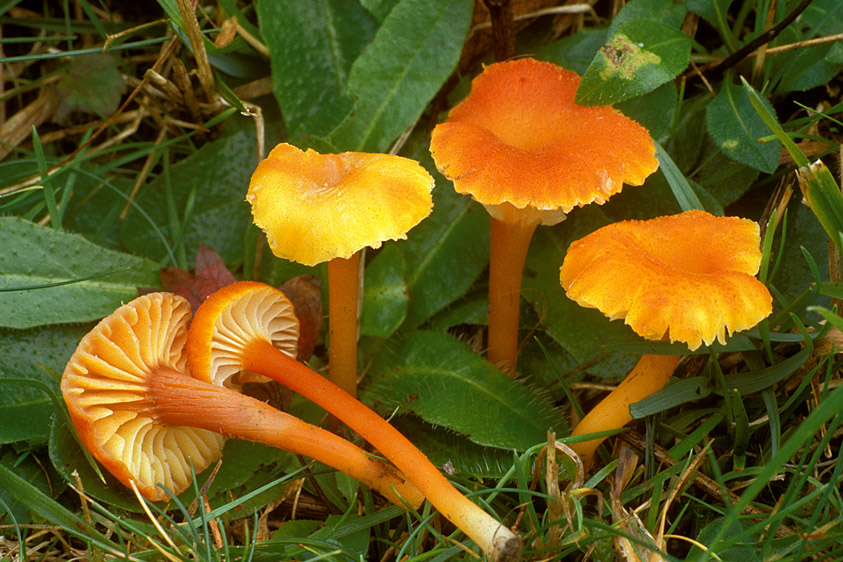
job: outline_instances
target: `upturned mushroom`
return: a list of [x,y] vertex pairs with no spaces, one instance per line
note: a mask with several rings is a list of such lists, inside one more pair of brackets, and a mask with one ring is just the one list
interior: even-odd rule
[[346,424],[394,464],[446,518],[459,528],[495,561],[518,560],[522,545],[519,537],[459,492],[437,468],[404,436],[380,416],[341,388],[296,360],[287,342],[291,337],[286,325],[292,315],[292,306],[282,292],[268,285],[245,281],[230,285],[213,293],[199,308],[190,327],[186,346],[193,374],[200,379],[223,385],[235,384],[238,373],[246,371],[274,379],[314,402]]
[[[608,225],[570,244],[560,272],[560,281],[569,298],[585,307],[596,308],[611,319],[622,319],[639,335],[650,340],[667,339],[686,343],[691,351],[716,340],[725,344],[726,335],[753,327],[772,312],[772,298],[768,290],[756,277],[761,261],[759,226],[754,221],[733,217],[715,217],[703,211],[688,211],[680,214],[643,221],[625,221]],[[583,435],[622,427],[631,420],[629,405],[639,401],[664,387],[680,359],[680,355],[643,355],[636,366],[619,385],[583,418],[573,431],[573,435]],[[597,449],[603,438],[571,445],[589,466]]]
[[310,266],[328,261],[329,309],[329,375],[332,381],[356,397],[357,379],[357,339],[359,271],[359,251],[366,247],[379,248],[384,241],[404,239],[409,230],[431,213],[434,179],[417,161],[393,155],[346,152],[339,154],[320,154],[310,149],[304,151],[282,142],[258,166],[251,179],[246,199],[251,205],[254,223],[265,232],[271,249],[276,256]]
[[469,194],[486,208],[491,216],[491,245],[489,287],[488,359],[507,373],[514,374],[517,364],[520,289],[522,270],[532,236],[538,224],[552,225],[562,221],[573,208],[591,203],[601,204],[620,191],[624,184],[639,185],[658,168],[654,145],[646,129],[609,106],[589,107],[574,104],[574,98],[581,77],[558,66],[528,58],[492,64],[473,80],[469,96],[450,111],[448,119],[433,129],[430,149],[437,168],[452,181],[457,192]]
[[191,309],[187,300],[169,293],[150,293],[120,307],[84,337],[70,359],[62,376],[61,389],[72,420],[82,443],[101,464],[127,487],[134,482],[143,496],[152,501],[168,500],[169,496],[159,485],[179,494],[192,483],[191,466],[198,473],[220,457],[226,437],[255,441],[311,457],[346,473],[378,491],[395,504],[418,507],[424,500],[417,488],[390,465],[371,456],[344,439],[235,391],[192,378],[188,373],[187,357],[183,351]]

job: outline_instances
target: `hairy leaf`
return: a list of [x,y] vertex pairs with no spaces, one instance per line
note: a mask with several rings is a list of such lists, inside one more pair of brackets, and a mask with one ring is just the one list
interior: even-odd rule
[[373,40],[355,62],[349,73],[347,92],[356,101],[351,114],[328,138],[337,149],[376,152],[385,152],[396,138],[416,121],[426,106],[456,67],[471,20],[473,2],[466,0],[403,0],[392,9],[377,32]]
[[136,297],[138,286],[157,286],[157,264],[141,258],[99,247],[80,236],[57,231],[16,217],[0,217],[0,262],[4,263],[0,277],[0,326],[20,329],[52,324],[89,321],[101,318],[111,313],[124,302]]
[[417,331],[410,335],[401,350],[395,355],[389,352],[381,354],[377,366],[372,368],[376,380],[365,391],[364,399],[384,412],[392,412],[397,408],[402,412],[412,412],[431,424],[443,426],[463,434],[476,444],[513,449],[524,450],[544,440],[548,429],[553,429],[561,434],[567,433],[567,424],[563,417],[539,394],[504,374],[450,335],[436,332]]

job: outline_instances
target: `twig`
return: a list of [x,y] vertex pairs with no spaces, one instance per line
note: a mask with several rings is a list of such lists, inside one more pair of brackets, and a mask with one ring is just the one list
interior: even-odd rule
[[[802,0],[799,5],[780,21],[777,25],[772,28],[767,30],[741,48],[736,51],[710,69],[710,72],[716,75],[723,73],[728,69],[737,64],[761,46],[771,41],[776,37],[788,26],[811,4],[812,0]],[[769,55],[770,48],[766,51]]]

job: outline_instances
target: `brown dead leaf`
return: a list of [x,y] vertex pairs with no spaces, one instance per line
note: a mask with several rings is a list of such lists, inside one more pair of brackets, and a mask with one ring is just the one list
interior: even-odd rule
[[211,293],[236,281],[234,275],[228,270],[219,254],[212,248],[203,244],[198,249],[195,262],[195,275],[177,267],[169,267],[163,270],[160,275],[163,284],[166,290],[186,298],[194,311]]
[[323,308],[320,289],[321,283],[319,279],[311,275],[300,275],[290,279],[278,288],[290,299],[300,323],[299,343],[297,360],[305,363],[312,355],[321,331],[323,314]]

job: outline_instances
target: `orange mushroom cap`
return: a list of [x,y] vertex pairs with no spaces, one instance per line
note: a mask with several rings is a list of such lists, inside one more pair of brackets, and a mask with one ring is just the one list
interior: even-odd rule
[[259,165],[253,174],[247,196],[250,203],[255,224],[265,231],[272,251],[276,256],[308,265],[315,265],[337,257],[348,258],[364,247],[378,248],[386,240],[404,239],[409,230],[431,213],[434,179],[417,161],[393,155],[346,152],[339,154],[320,154],[311,149],[304,151],[282,142]]
[[264,340],[294,359],[297,355],[299,322],[291,302],[282,291],[263,283],[247,281],[239,281],[222,288],[211,294],[196,311],[186,344],[186,351],[193,375],[215,385],[235,388],[244,382],[265,382],[271,380],[261,375],[242,372],[244,344],[256,340]]
[[755,277],[761,262],[759,227],[754,221],[733,217],[716,217],[703,211],[695,210],[645,221],[625,221],[608,225],[571,244],[561,268],[560,281],[568,296],[582,306],[596,308],[612,319],[623,319],[638,335],[655,341],[669,336],[670,341],[682,341],[695,351],[703,342],[708,346],[715,340],[725,344],[725,335],[753,327],[772,312],[772,298],[766,287]]
[[594,202],[601,204],[622,189],[623,184],[641,185],[647,176],[658,168],[654,145],[646,129],[609,106],[590,107],[574,104],[574,98],[581,77],[556,65],[529,58],[491,64],[474,79],[469,96],[452,109],[446,122],[437,125],[432,134],[430,149],[438,169],[453,182],[457,192],[469,194],[488,208],[493,217],[504,222],[525,220],[520,214],[526,212],[537,223],[554,224],[573,208]]
[[170,499],[156,484],[160,482],[177,495],[192,483],[191,465],[198,474],[221,456],[225,437],[211,431],[189,427],[160,424],[148,397],[150,380],[161,369],[175,374],[187,372],[186,356],[182,353],[192,309],[186,300],[169,293],[150,293],[127,303],[103,320],[83,338],[67,364],[61,382],[61,388],[72,420],[82,443],[105,468],[127,486],[133,481],[144,496],[154,501]]

